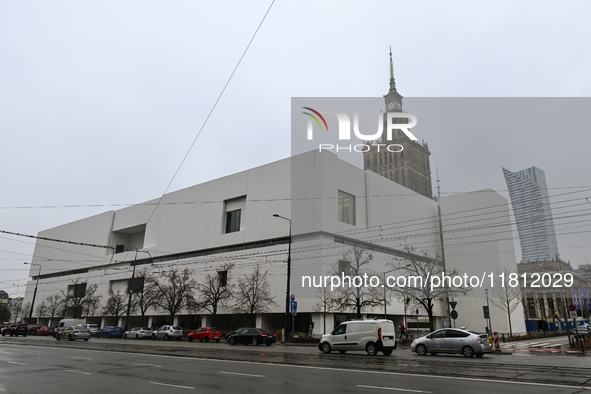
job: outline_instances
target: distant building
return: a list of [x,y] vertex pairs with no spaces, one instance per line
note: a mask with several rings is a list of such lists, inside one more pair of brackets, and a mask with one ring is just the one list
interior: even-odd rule
[[[380,148],[376,145],[370,145],[371,149],[364,153],[364,169],[372,171],[393,181],[428,198],[432,198],[432,188],[428,144],[424,142],[420,143],[410,140],[401,130],[397,130],[392,137],[391,143],[403,146],[403,150],[399,152],[391,152]],[[386,112],[402,112],[402,97],[397,91],[393,72],[392,55],[390,51],[390,88],[388,93],[384,96]],[[382,142],[386,140],[386,126],[381,137]],[[398,120],[394,123],[402,123],[402,120]],[[386,124],[386,119],[384,115],[384,124]]]
[[503,167],[503,171],[511,200],[521,246],[523,262],[536,261],[548,261],[558,258],[559,254],[550,205],[544,171],[536,167],[532,167],[518,172],[511,172]]

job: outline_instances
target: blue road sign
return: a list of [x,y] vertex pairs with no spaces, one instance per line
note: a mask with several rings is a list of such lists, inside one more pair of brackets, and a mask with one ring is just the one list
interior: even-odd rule
[[290,305],[291,307],[291,315],[294,316],[296,315],[297,311],[297,301],[291,301]]

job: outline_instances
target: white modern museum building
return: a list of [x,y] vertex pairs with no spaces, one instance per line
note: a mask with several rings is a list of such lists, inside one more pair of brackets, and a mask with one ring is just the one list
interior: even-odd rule
[[[361,248],[370,259],[364,268],[375,276],[397,275],[393,264],[408,257],[427,256],[439,259],[441,248],[437,201],[423,196],[373,172],[363,170],[340,159],[333,153],[312,151],[167,194],[163,198],[82,219],[40,232],[39,237],[69,241],[64,243],[37,239],[24,304],[31,302],[38,281],[35,307],[52,294],[67,292],[72,283],[97,285],[104,304],[112,292],[126,291],[134,264],[157,275],[174,267],[189,268],[198,283],[208,275],[215,275],[229,263],[234,264],[226,279],[230,284],[251,274],[256,267],[268,272],[269,291],[275,302],[269,310],[256,315],[256,326],[273,331],[283,328],[286,306],[287,256],[291,245],[291,292],[298,303],[294,323],[296,331],[306,331],[313,320],[316,334],[331,331],[337,323],[357,316],[354,309],[322,308],[323,288],[307,284],[303,277],[318,278],[344,273],[340,264],[353,247]],[[441,198],[442,223],[446,268],[481,278],[506,266],[515,270],[516,264],[507,199],[492,190],[475,191]],[[385,310],[396,325],[404,321],[410,329],[422,331],[427,327],[425,311],[399,292],[386,291],[386,304],[363,308],[362,318],[383,318]],[[486,283],[455,299],[458,318],[450,324],[484,332],[487,323],[483,316]],[[216,324],[222,331],[249,324],[246,317],[235,313],[234,306],[243,300],[234,299],[218,311]],[[188,329],[211,325],[211,314],[202,310],[185,310],[175,316],[174,322]],[[494,331],[509,332],[506,313],[491,305],[491,318]],[[103,316],[98,307],[86,320],[103,325],[124,325],[124,317]],[[445,299],[436,299],[436,327],[444,327],[448,314]],[[168,321],[166,312],[152,307],[146,314],[150,326]],[[512,316],[513,332],[525,332],[522,310],[518,307]],[[130,326],[142,324],[138,312],[132,312]],[[34,314],[40,324],[49,324],[49,318]],[[384,296],[380,285],[373,294]]]

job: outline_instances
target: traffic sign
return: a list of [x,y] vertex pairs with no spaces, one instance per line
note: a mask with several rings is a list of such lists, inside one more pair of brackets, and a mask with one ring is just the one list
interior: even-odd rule
[[419,309],[416,309],[416,313],[418,316],[419,313]]
[[451,310],[450,317],[455,320],[458,318],[458,312],[454,310],[452,312]]
[[295,301],[295,295],[293,294],[290,295],[290,300],[293,301]]
[[576,311],[576,306],[574,304],[570,304],[569,307],[569,311]]
[[483,306],[483,309],[484,319],[488,319],[490,318],[489,307],[487,306]]
[[452,302],[449,302],[450,307],[451,305],[452,310],[455,310],[455,308],[457,304],[458,303],[454,301],[450,301]]
[[577,312],[575,311],[570,311],[570,317],[574,319],[577,317]]
[[291,301],[291,308],[290,312],[292,316],[296,316],[297,312],[297,301]]

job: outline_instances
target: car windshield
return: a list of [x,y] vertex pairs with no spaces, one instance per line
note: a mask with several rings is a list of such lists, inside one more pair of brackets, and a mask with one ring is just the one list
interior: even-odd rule
[[143,327],[143,328],[140,329],[143,330],[151,331],[151,328],[147,327]]
[[173,328],[172,326],[173,330],[181,330],[181,327],[179,326],[173,326]]
[[210,328],[210,331],[214,332],[218,332],[220,330],[216,328]]

